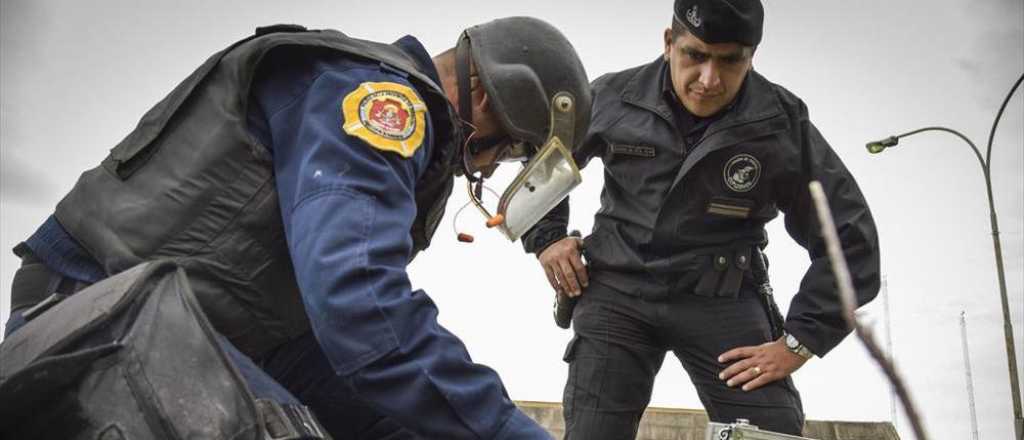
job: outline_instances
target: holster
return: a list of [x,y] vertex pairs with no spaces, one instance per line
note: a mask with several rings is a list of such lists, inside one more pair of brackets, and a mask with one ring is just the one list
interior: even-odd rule
[[556,325],[563,329],[568,329],[571,325],[571,320],[578,297],[572,297],[560,292],[556,292],[555,297],[553,315]]
[[[572,315],[579,297],[571,297],[559,291],[556,291],[553,307],[553,317],[557,326],[563,329],[568,329],[571,325]],[[581,234],[579,230],[574,230],[569,233],[570,237],[581,238]]]
[[768,262],[767,258],[763,253],[760,247],[754,246],[753,251],[752,272],[757,283],[762,302],[769,320],[771,332],[772,340],[776,340],[782,336],[784,332],[784,319],[774,299],[773,292],[770,282],[768,271]]
[[24,325],[0,343],[0,438],[121,439],[208,438],[264,440],[263,418],[245,382],[219,346],[214,331],[193,296],[184,271],[171,261],[146,262],[69,296]]

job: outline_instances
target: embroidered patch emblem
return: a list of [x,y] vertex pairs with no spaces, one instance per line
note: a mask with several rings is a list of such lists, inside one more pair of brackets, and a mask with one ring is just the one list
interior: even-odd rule
[[414,90],[405,85],[389,82],[364,82],[346,96],[342,102],[343,118],[343,130],[350,135],[360,138],[377,149],[395,152],[406,158],[411,157],[422,144],[425,136],[426,126],[425,117],[426,107]]
[[686,15],[687,20],[693,27],[698,28],[702,25],[702,20],[699,15],[698,5],[694,5],[689,9],[687,10]]
[[731,158],[726,164],[723,170],[723,175],[725,183],[732,191],[739,192],[746,192],[752,189],[757,183],[760,177],[762,168],[760,162],[754,157],[748,154],[740,154]]

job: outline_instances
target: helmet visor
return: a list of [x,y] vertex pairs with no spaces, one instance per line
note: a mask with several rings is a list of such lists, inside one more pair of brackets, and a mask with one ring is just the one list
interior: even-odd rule
[[503,194],[498,204],[498,213],[504,217],[504,221],[500,228],[507,238],[514,241],[519,238],[568,195],[582,180],[579,170],[569,150],[558,137],[551,137],[534,157],[530,160]]

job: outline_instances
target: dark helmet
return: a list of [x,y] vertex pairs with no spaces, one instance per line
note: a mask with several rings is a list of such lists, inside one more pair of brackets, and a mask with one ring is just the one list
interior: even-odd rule
[[[561,32],[547,22],[531,17],[509,17],[495,20],[466,29],[460,38],[457,48],[459,53],[468,48],[494,110],[507,133],[513,139],[539,147],[547,141],[551,130],[550,106],[556,94],[563,93],[571,98],[574,111],[572,141],[562,139],[573,150],[583,138],[590,121],[591,96],[586,72],[574,48]],[[464,81],[468,90],[468,82],[460,78],[460,86]],[[473,120],[464,113],[463,119]],[[459,106],[465,109],[471,106]]]
[[[497,215],[491,216],[480,201],[482,178],[473,176],[467,164],[476,147],[469,141],[463,154],[463,166],[466,171],[468,192],[471,198],[489,220],[488,224],[496,226],[511,240],[516,240],[568,194],[582,179],[572,153],[582,141],[590,124],[591,96],[587,75],[572,45],[556,28],[541,20],[528,17],[511,17],[496,20],[469,28],[462,34],[456,47],[456,66],[460,102],[470,102],[469,60],[475,62],[479,78],[489,98],[492,112],[496,114],[506,133],[504,149],[499,154],[506,159],[529,160],[502,195],[497,208]],[[465,121],[472,121],[472,105],[459,105],[460,117]],[[498,148],[501,138],[477,143],[480,149],[487,146]],[[476,182],[476,188],[470,188],[470,181]]]

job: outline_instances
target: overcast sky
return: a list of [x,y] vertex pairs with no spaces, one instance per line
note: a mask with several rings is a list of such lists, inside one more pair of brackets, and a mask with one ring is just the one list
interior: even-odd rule
[[[1010,438],[1012,430],[1006,355],[984,184],[980,167],[965,143],[946,133],[927,133],[903,140],[898,148],[873,157],[864,151],[864,142],[924,126],[941,125],[961,131],[983,148],[999,104],[1024,69],[1024,14],[1021,0],[767,1],[765,35],[754,61],[755,69],[803,98],[815,123],[859,181],[879,226],[884,274],[888,280],[894,349],[933,439],[968,439],[970,426],[958,322],[959,311],[966,310],[981,438]],[[97,1],[3,0],[0,4],[0,279],[0,322],[7,320],[11,279],[19,263],[8,250],[29,235],[47,216],[83,170],[95,166],[149,108],[211,54],[265,24],[291,22],[314,28],[335,28],[357,37],[391,42],[404,34],[416,35],[433,54],[452,46],[461,28],[504,15],[534,15],[555,24],[574,43],[591,78],[651,61],[660,54],[662,30],[670,23],[672,1],[392,1],[257,2],[253,1]],[[499,371],[513,399],[560,401],[567,370],[560,359],[571,333],[556,328],[550,318],[551,292],[535,259],[493,231],[485,231],[477,214],[468,210],[459,220],[460,227],[477,235],[476,245],[455,242],[451,215],[466,199],[460,182],[433,246],[409,268],[414,286],[425,289],[439,306],[441,322],[464,340],[475,359]],[[849,338],[825,358],[811,361],[794,376],[809,419],[890,420],[889,389],[858,341]],[[1020,370],[1024,371],[1022,284],[1024,280],[1024,180],[1022,176],[1022,91],[1011,100],[995,138],[992,172]],[[791,241],[778,220],[770,225],[772,277],[784,310],[808,264],[806,253]],[[700,408],[699,399],[676,360],[669,356],[656,383],[652,406]],[[584,171],[585,182],[573,195],[571,226],[589,232],[603,179],[599,160]],[[865,317],[885,335],[882,298],[865,307]],[[912,436],[901,414],[898,426],[905,439]]]

